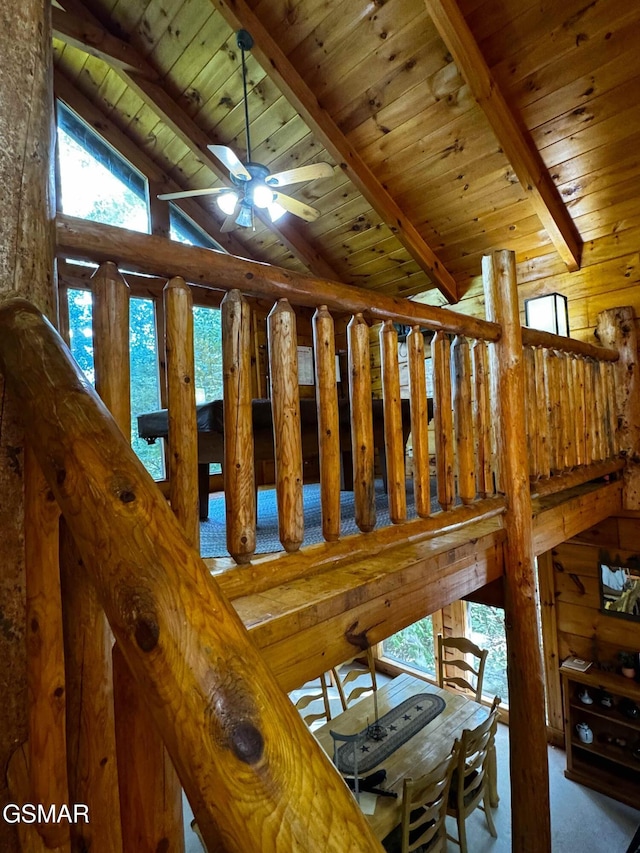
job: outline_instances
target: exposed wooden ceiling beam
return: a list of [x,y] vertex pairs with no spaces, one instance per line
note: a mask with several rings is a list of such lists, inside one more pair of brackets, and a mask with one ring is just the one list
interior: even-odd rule
[[459,299],[455,280],[362,159],[331,117],[320,105],[315,95],[296,71],[284,53],[262,24],[245,0],[210,0],[214,6],[234,29],[246,29],[254,39],[252,53],[288,101],[296,110],[317,138],[342,168],[350,179],[411,255],[450,302]]
[[140,57],[130,45],[112,36],[101,27],[94,24],[90,21],[76,16],[52,6],[52,30],[53,36],[108,63],[113,67],[129,73],[137,73],[156,81],[158,76],[145,60]]
[[[162,192],[171,192],[185,189],[167,175],[152,158],[145,154],[143,150],[96,106],[77,89],[60,71],[56,70],[54,74],[54,94],[81,118],[152,183],[162,187]],[[250,255],[250,250],[231,233],[220,233],[220,223],[212,216],[194,199],[179,199],[174,202],[183,212],[231,254],[242,256]]]
[[476,100],[484,112],[520,183],[529,196],[532,205],[563,261],[571,272],[580,268],[582,240],[538,151],[535,147],[527,130],[523,127],[510,108],[482,54],[455,0],[425,0],[427,10],[460,71],[470,87]]
[[[159,83],[155,82],[157,74],[150,64],[129,45],[110,35],[87,9],[86,18],[55,10],[54,36],[96,56],[93,45],[99,41],[101,51],[100,58],[109,64],[136,94],[143,99],[186,146],[226,185],[232,186],[229,176],[218,160],[207,148],[209,143],[214,142],[176,102]],[[256,211],[261,220],[314,275],[339,281],[338,275],[330,264],[304,236],[296,226],[286,219],[273,223],[268,216]],[[135,70],[123,66],[122,58],[125,53],[129,60],[129,65],[135,64]],[[90,32],[90,41],[82,44],[82,35]],[[79,4],[74,1],[74,9],[78,10]]]

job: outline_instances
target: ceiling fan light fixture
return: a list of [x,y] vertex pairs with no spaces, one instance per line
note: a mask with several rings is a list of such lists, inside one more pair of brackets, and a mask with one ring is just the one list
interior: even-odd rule
[[274,195],[273,191],[263,184],[259,183],[253,188],[253,201],[256,207],[261,208],[267,208],[274,202]]
[[216,200],[219,207],[227,216],[233,214],[238,201],[238,194],[233,191],[229,191],[218,196]]
[[235,221],[237,225],[251,228],[253,225],[252,209],[250,204],[244,202],[240,205],[240,209],[237,217]]

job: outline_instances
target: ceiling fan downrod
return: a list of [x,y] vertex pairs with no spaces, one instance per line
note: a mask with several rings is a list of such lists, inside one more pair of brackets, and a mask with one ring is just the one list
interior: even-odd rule
[[248,105],[247,81],[245,57],[245,51],[251,50],[254,43],[253,39],[249,32],[241,29],[236,33],[236,43],[241,52],[242,71],[243,81],[243,93],[245,120],[246,143],[247,149],[247,160],[251,163],[251,150]]

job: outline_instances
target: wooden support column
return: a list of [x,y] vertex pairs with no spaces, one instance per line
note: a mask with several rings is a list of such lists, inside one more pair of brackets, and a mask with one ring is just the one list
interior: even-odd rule
[[536,609],[532,518],[527,459],[527,438],[524,399],[524,365],[519,317],[514,252],[500,251],[482,259],[487,316],[502,325],[502,335],[494,348],[491,370],[495,371],[499,390],[499,440],[503,486],[508,501],[504,522],[508,537],[505,549],[505,607],[510,705],[510,764],[512,815],[512,850],[516,853],[548,853],[551,849],[548,769],[543,671]]
[[[35,302],[51,319],[55,318],[55,296],[53,266],[53,219],[55,212],[53,179],[54,145],[50,5],[39,0],[3,3],[0,39],[0,129],[2,140],[0,151],[0,303],[11,297],[22,296]],[[4,685],[0,718],[0,767],[5,768],[12,752],[27,738],[27,700],[25,627],[26,621],[23,480],[24,469],[22,411],[0,375],[0,565],[0,595],[3,629],[0,633],[0,683]],[[0,820],[0,849],[5,853],[14,853],[19,849],[16,827]],[[0,809],[11,800],[4,772],[0,776]]]
[[620,354],[619,360],[615,365],[615,395],[618,427],[616,433],[616,439],[618,452],[626,455],[627,463],[624,473],[623,508],[629,510],[640,510],[640,373],[638,339],[635,314],[631,306],[602,311],[597,317],[597,335],[602,345],[617,349]]

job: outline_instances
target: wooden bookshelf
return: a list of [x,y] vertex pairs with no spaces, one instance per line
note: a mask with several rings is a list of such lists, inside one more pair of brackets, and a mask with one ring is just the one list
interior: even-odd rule
[[[567,764],[565,772],[566,777],[634,807],[640,802],[640,717],[631,717],[624,713],[623,699],[630,700],[640,708],[640,684],[633,679],[591,668],[585,673],[562,666],[560,670],[562,678]],[[577,725],[586,722],[593,733],[593,742],[588,744],[581,741],[577,732]],[[578,695],[585,686],[593,700],[593,704],[584,704]],[[608,708],[602,705],[600,699],[605,692],[612,697],[612,707]]]

